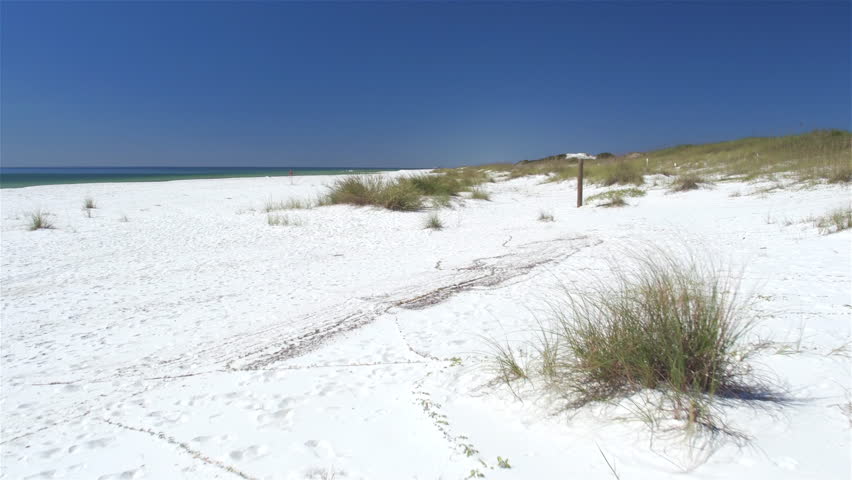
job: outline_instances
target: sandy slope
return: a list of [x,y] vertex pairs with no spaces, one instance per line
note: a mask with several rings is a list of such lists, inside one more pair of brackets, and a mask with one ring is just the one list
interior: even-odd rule
[[[849,478],[850,415],[842,409],[852,400],[849,350],[832,351],[850,341],[850,232],[822,236],[800,218],[849,203],[849,189],[829,187],[749,195],[756,185],[730,184],[684,194],[667,194],[661,184],[625,209],[572,208],[575,192],[572,183],[539,185],[531,178],[486,185],[494,201],[474,201],[440,212],[448,228],[437,233],[421,229],[425,214],[336,206],[287,213],[303,222],[301,226],[269,227],[259,209],[267,199],[310,198],[322,192],[330,177],[299,177],[293,186],[287,178],[268,178],[32,187],[0,191],[2,222],[2,478],[310,478],[461,479],[478,470],[489,478],[613,478],[602,451],[624,479],[665,478]],[[682,243],[745,268],[742,286],[759,294],[753,311],[760,319],[759,336],[777,341],[754,364],[789,390],[790,405],[729,405],[728,422],[752,438],[746,444],[723,440],[709,448],[686,448],[683,438],[663,430],[652,435],[644,424],[616,410],[588,408],[566,413],[521,385],[520,400],[493,379],[486,365],[487,337],[518,343],[528,338],[558,285],[577,286],[591,275],[606,275],[606,262],[628,246]],[[24,213],[38,208],[52,212],[56,230],[26,232]],[[86,194],[99,202],[92,219],[79,209]],[[536,221],[542,208],[556,215],[553,224]],[[512,469],[496,469],[497,456],[510,459]]]

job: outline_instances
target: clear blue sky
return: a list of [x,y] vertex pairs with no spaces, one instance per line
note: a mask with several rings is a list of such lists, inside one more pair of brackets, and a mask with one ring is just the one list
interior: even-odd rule
[[570,151],[619,152],[756,135],[784,134],[826,127],[850,129],[850,2],[722,3],[322,3],[244,2],[233,3],[105,2],[13,3],[1,2],[0,160],[3,166],[199,165],[423,167],[519,160]]

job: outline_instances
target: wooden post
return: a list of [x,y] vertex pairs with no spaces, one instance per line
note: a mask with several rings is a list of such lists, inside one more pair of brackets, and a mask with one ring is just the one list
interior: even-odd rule
[[581,207],[583,204],[583,174],[584,160],[581,156],[578,161],[578,166],[577,189],[577,208]]

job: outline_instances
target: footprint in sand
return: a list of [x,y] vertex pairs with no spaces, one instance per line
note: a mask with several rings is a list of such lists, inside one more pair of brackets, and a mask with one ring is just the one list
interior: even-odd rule
[[251,460],[255,459],[260,458],[268,454],[269,450],[268,447],[261,445],[253,445],[244,450],[236,450],[232,451],[229,455],[232,460],[238,461]]

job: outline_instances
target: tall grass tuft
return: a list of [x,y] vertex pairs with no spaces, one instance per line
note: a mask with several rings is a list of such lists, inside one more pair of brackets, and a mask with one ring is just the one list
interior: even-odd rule
[[[660,250],[635,255],[632,261],[613,267],[613,278],[595,281],[581,293],[564,289],[564,298],[554,305],[553,323],[548,327],[542,327],[538,340],[531,349],[535,358],[524,372],[535,372],[549,388],[569,398],[574,406],[625,398],[643,390],[656,390],[669,400],[676,418],[685,419],[690,423],[712,424],[711,403],[716,396],[736,397],[750,390],[745,381],[747,370],[741,342],[753,323],[744,314],[744,303],[738,296],[738,287],[721,268],[690,256],[684,259]],[[512,350],[492,342],[495,362],[502,367],[503,379],[520,377],[512,372],[518,360]]]
[[824,235],[835,233],[852,228],[852,207],[846,207],[833,210],[825,215],[812,219],[814,226],[818,228],[819,232]]
[[696,174],[690,173],[678,175],[669,188],[673,192],[681,192],[693,190],[701,188],[701,184],[710,183],[705,179]]
[[28,214],[29,218],[28,226],[29,230],[33,231],[43,229],[51,229],[55,228],[53,224],[48,217],[49,213],[39,210],[37,210]]
[[440,230],[444,228],[443,222],[437,212],[431,212],[426,218],[424,222],[424,228],[434,230]]
[[422,193],[410,182],[378,176],[349,176],[336,180],[326,198],[326,202],[330,204],[348,204],[360,206],[370,205],[383,207],[391,210],[408,211],[414,211],[422,208]]
[[617,185],[629,185],[627,184],[642,185],[644,181],[643,173],[636,163],[623,160],[607,164],[593,165],[589,172],[590,179],[599,179],[604,186]]
[[475,188],[471,190],[471,199],[491,201],[490,200],[490,194],[484,190],[479,188]]
[[83,209],[90,210],[88,209],[93,209],[97,208],[96,202],[95,201],[93,197],[89,196],[88,196],[84,198],[83,205]]

